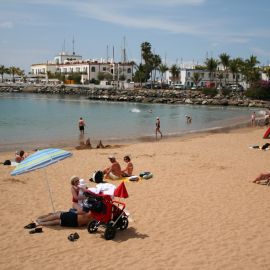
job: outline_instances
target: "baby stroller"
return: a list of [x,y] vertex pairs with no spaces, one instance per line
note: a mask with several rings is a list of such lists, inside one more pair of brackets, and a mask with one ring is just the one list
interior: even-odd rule
[[129,222],[128,217],[124,211],[126,204],[121,202],[112,200],[111,196],[102,194],[98,195],[89,191],[84,193],[87,198],[83,201],[83,210],[87,212],[91,210],[91,215],[94,219],[88,223],[87,227],[88,233],[95,233],[98,229],[99,225],[105,228],[104,236],[106,240],[110,240],[114,238],[118,229],[121,230],[125,230],[128,226]]

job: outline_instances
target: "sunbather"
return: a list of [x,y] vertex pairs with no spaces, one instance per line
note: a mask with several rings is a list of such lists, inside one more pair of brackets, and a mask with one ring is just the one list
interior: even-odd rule
[[122,175],[123,177],[127,177],[132,176],[133,169],[133,165],[129,156],[125,156],[124,159],[124,160],[127,164],[126,168],[123,170],[122,171]]
[[111,163],[111,166],[107,168],[103,171],[105,178],[108,179],[116,180],[120,178],[121,178],[121,168],[119,163],[117,162],[115,157],[114,156],[110,156],[108,157]]
[[78,227],[87,225],[88,223],[91,219],[90,214],[82,211],[72,212],[74,211],[66,212],[58,211],[60,212],[53,213],[49,213],[49,214],[38,217],[36,221],[37,225],[46,226],[50,226],[59,225],[65,227]]
[[266,173],[263,173],[258,176],[253,182],[254,183],[260,184],[262,181],[266,181],[264,182],[269,183],[270,181],[270,172]]

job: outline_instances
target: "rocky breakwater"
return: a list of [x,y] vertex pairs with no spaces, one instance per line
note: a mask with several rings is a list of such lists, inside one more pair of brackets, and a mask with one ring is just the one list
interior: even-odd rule
[[94,100],[126,102],[152,103],[175,104],[207,105],[230,106],[258,107],[270,109],[270,101],[254,100],[247,98],[243,92],[233,92],[228,95],[224,95],[220,93],[214,96],[208,96],[197,90],[177,90],[147,89],[142,89],[126,90],[107,88],[109,89],[100,88],[93,86],[65,86],[61,85],[57,86],[23,86],[14,85],[10,86],[0,86],[0,92],[26,92],[44,94],[78,95],[83,96],[89,99]]

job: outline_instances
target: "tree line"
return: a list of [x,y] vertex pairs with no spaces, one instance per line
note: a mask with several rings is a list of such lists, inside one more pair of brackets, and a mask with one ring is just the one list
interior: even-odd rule
[[5,67],[4,65],[0,65],[0,73],[2,81],[3,83],[3,78],[4,74],[11,75],[13,83],[14,81],[15,83],[15,75],[17,75],[24,78],[25,80],[25,74],[24,70],[23,70],[18,67],[13,66],[9,67]]
[[[235,58],[231,58],[227,53],[220,53],[218,60],[212,57],[205,60],[204,65],[198,65],[193,68],[196,70],[208,71],[210,74],[210,82],[219,80],[221,82],[222,80],[226,86],[227,83],[228,73],[232,73],[235,79],[235,83],[238,84],[239,73],[243,76],[246,82],[252,85],[260,80],[260,73],[263,72],[265,73],[269,81],[270,75],[270,67],[259,67],[258,64],[260,64],[256,56],[252,55],[247,59],[243,59],[239,57]],[[171,76],[171,82],[179,81],[181,68],[176,64],[174,64],[170,67],[163,63],[160,56],[152,52],[151,44],[148,42],[143,42],[141,45],[141,56],[144,62],[137,65],[135,62],[134,64],[136,71],[134,77],[134,81],[142,83],[150,80],[152,83],[156,81],[156,72],[159,71],[161,76],[161,85],[163,81],[165,72],[170,70]],[[199,72],[194,72],[192,79],[195,85],[199,85],[198,84],[202,78]],[[219,65],[223,66],[223,70],[218,70]]]
[[[260,64],[256,56],[252,55],[247,59],[243,59],[239,57],[235,58],[231,58],[227,53],[221,53],[217,59],[211,57],[206,59],[203,65],[197,65],[193,68],[198,71],[208,71],[210,75],[210,82],[223,82],[225,86],[227,83],[228,74],[232,73],[237,85],[239,76],[241,74],[246,82],[252,87],[260,80],[260,73],[264,72],[268,78],[269,81],[270,77],[270,67],[259,67],[258,64]],[[158,73],[159,71],[161,84],[162,85],[164,81],[164,76],[167,71],[170,71],[171,75],[171,81],[174,82],[179,81],[181,68],[176,64],[169,66],[165,63],[163,63],[160,56],[152,51],[152,45],[148,42],[143,42],[141,45],[141,55],[143,63],[138,64],[133,61],[129,63],[134,67],[135,71],[133,75],[133,81],[142,84],[150,81],[152,87],[156,80],[157,71]],[[25,72],[16,66],[6,67],[4,65],[0,65],[0,73],[3,82],[3,78],[4,74],[10,74],[14,83],[15,79],[15,75],[25,78]],[[201,74],[198,72],[194,72],[192,78],[191,78],[196,87],[201,80]],[[104,75],[100,74],[98,80],[103,79]],[[218,69],[219,65],[223,66],[222,70]],[[49,77],[53,77],[53,75],[48,73]],[[76,80],[80,80],[77,77]]]

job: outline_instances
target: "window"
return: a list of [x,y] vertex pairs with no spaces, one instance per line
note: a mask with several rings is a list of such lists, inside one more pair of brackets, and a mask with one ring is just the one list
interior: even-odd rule
[[106,67],[102,67],[104,68],[101,70],[106,71]]
[[91,72],[95,72],[96,71],[95,67],[91,67]]
[[131,68],[128,68],[127,71],[127,73],[131,73]]

